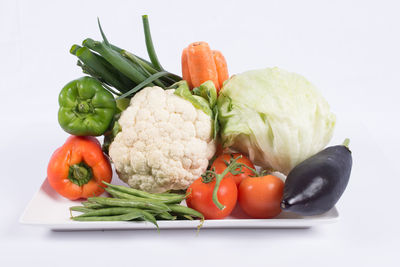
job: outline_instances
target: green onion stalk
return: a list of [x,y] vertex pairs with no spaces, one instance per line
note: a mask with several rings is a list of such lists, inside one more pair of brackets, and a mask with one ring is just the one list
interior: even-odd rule
[[151,35],[148,16],[143,14],[142,18],[145,40],[149,61],[115,45],[110,43],[103,30],[99,18],[98,21],[98,26],[102,37],[102,41],[98,41],[88,38],[83,41],[82,46],[75,44],[70,48],[70,53],[78,58],[78,65],[84,73],[100,81],[106,89],[116,96],[117,99],[130,98],[143,88],[149,86],[158,86],[164,89],[183,79],[179,76],[167,71],[161,65],[155,51]]

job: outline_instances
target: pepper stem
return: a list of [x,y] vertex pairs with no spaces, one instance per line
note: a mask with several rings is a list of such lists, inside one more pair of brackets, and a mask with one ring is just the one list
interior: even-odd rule
[[86,184],[92,179],[93,175],[92,168],[83,162],[76,164],[70,166],[69,169],[68,179],[73,183],[77,184],[79,186]]
[[90,104],[85,101],[80,101],[82,102],[78,103],[77,108],[79,113],[89,113],[91,110]]

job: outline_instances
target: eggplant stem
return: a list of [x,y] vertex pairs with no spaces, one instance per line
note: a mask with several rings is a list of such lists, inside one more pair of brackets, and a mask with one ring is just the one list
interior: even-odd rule
[[348,138],[346,138],[342,144],[344,146],[347,148],[349,148],[350,139]]

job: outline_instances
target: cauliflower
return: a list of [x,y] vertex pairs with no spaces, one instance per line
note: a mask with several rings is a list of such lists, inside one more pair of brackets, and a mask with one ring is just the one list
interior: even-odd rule
[[174,94],[174,90],[164,90],[159,87],[147,87],[139,92],[131,99],[129,107],[123,112],[119,120],[121,130],[110,145],[109,154],[114,164],[119,177],[131,187],[153,193],[162,192],[172,189],[176,190],[185,189],[206,170],[209,161],[215,153],[215,143],[212,137],[212,118],[200,109],[196,109],[190,102]]

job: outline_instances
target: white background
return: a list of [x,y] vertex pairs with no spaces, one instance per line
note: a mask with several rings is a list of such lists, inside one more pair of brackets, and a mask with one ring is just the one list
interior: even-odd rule
[[[400,6],[397,1],[192,1],[62,1],[0,1],[0,166],[0,266],[69,266],[73,265],[114,266],[131,265],[244,266],[396,266],[398,253],[399,227],[399,143],[400,51]],[[262,67],[277,66],[302,74],[319,87],[339,119],[333,143],[341,142],[345,137],[350,137],[354,160],[352,176],[347,190],[337,205],[341,217],[339,223],[303,230],[266,229],[230,230],[202,230],[199,236],[188,230],[141,231],[53,232],[46,229],[20,225],[17,221],[23,210],[44,179],[48,160],[52,152],[63,143],[67,136],[57,124],[57,96],[64,84],[82,75],[74,57],[68,52],[71,45],[89,37],[100,39],[95,19],[99,16],[110,41],[140,55],[146,55],[140,14],[149,14],[153,38],[160,60],[168,70],[180,73],[180,55],[182,48],[195,41],[205,40],[214,48],[222,51],[227,59],[231,74]]]

